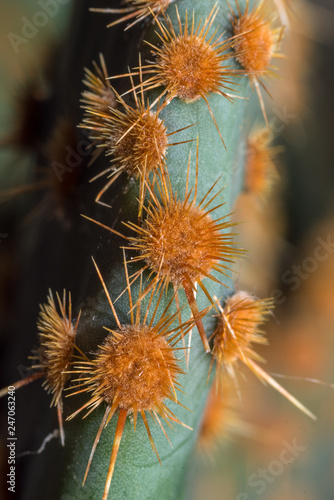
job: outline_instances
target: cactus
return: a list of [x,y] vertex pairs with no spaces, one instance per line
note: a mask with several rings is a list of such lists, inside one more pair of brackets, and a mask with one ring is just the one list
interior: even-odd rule
[[[221,315],[223,303],[233,287],[233,265],[241,254],[230,218],[234,202],[243,185],[243,153],[244,125],[250,79],[258,90],[259,76],[239,64],[248,35],[234,32],[239,12],[249,10],[248,0],[228,3],[224,1],[183,0],[179,2],[138,2],[138,11],[131,6],[108,11],[122,16],[106,29],[107,17],[89,1],[78,1],[74,7],[72,28],[59,70],[58,84],[51,99],[46,142],[50,148],[43,169],[53,174],[53,180],[40,185],[54,201],[47,216],[29,224],[24,234],[33,249],[21,293],[26,301],[29,281],[35,280],[38,291],[29,301],[35,300],[32,310],[45,301],[46,289],[71,291],[77,348],[72,362],[67,364],[62,373],[73,377],[69,392],[61,386],[63,408],[65,441],[64,449],[55,448],[41,459],[37,456],[31,468],[39,468],[26,483],[24,498],[38,498],[37,487],[41,477],[48,478],[40,498],[85,499],[99,498],[160,499],[182,499],[186,465],[193,450],[209,389],[208,376],[213,359],[208,339],[216,332],[217,314]],[[152,403],[152,411],[138,411],[119,397],[121,381],[108,400],[101,387],[103,377],[112,379],[116,364],[106,365],[107,345],[121,344],[127,334],[137,338],[138,328],[144,333],[148,324],[168,353],[170,387],[163,376],[158,384],[169,386],[163,393],[163,404]],[[183,63],[188,54],[185,42],[179,43],[178,33],[196,39],[191,49],[199,59],[204,46],[203,67],[212,61],[212,72],[201,79]],[[66,145],[73,144],[74,127],[59,127],[60,120],[69,120],[81,127],[76,133],[76,164],[70,163]],[[186,67],[177,84],[172,80],[171,54],[182,59],[181,69]],[[169,253],[151,242],[159,240],[159,233],[175,245]],[[136,130],[142,131],[146,148],[139,149]],[[272,41],[267,31],[267,45],[276,45],[279,30],[275,29]],[[161,430],[159,414],[167,427],[172,421],[174,429]],[[176,381],[181,384],[183,394],[174,396]],[[168,233],[158,231],[170,217]],[[164,365],[153,356],[154,360],[162,374]],[[124,58],[119,57],[118,48],[125,45]],[[52,382],[46,375],[47,387],[54,393]],[[129,21],[131,28],[125,31],[121,23]],[[183,252],[181,233],[188,245]],[[254,367],[251,349],[248,365]],[[176,63],[174,76],[181,73]],[[147,122],[154,131],[148,135]],[[206,249],[190,254],[197,247]],[[89,415],[82,418],[84,408]],[[92,159],[92,166],[83,168]],[[59,387],[56,404],[60,401]]]

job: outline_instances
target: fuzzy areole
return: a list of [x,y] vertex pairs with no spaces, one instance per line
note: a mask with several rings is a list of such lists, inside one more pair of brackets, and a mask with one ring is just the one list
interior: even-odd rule
[[94,360],[93,377],[95,388],[102,388],[103,398],[107,404],[112,405],[117,398],[118,408],[132,412],[153,410],[160,406],[166,398],[174,399],[171,383],[175,383],[176,375],[180,370],[176,361],[172,348],[164,336],[160,335],[152,328],[146,325],[123,325],[121,330],[115,331],[108,335],[104,343],[100,348]]
[[245,172],[245,187],[250,193],[263,200],[267,199],[273,185],[277,181],[279,177],[275,164],[276,157],[281,152],[283,148],[279,146],[271,146],[273,135],[269,129],[256,127],[248,138],[247,145]]
[[237,370],[239,362],[243,363],[262,381],[269,384],[279,392],[300,410],[312,419],[316,421],[316,416],[301,403],[264,370],[260,366],[256,361],[263,361],[263,359],[253,348],[253,344],[266,344],[267,341],[263,334],[261,327],[262,323],[268,318],[274,306],[274,302],[272,298],[262,299],[257,299],[247,292],[240,291],[234,294],[226,300],[224,309],[217,300],[217,306],[220,312],[218,319],[217,328],[213,334],[214,340],[214,344],[212,352],[213,356],[210,371],[214,361],[216,361],[216,386],[217,390],[222,388],[225,374],[225,372],[236,381],[237,379]]
[[147,42],[155,59],[143,67],[146,74],[153,74],[143,82],[144,90],[148,90],[163,87],[159,97],[165,96],[167,103],[176,97],[188,103],[203,99],[208,108],[222,142],[225,144],[214,116],[208,99],[211,94],[217,94],[231,101],[237,96],[229,94],[235,85],[231,77],[239,74],[232,65],[223,64],[232,58],[233,54],[230,50],[233,45],[233,38],[223,39],[224,34],[216,30],[212,32],[212,27],[219,9],[215,4],[206,19],[195,27],[195,19],[193,14],[190,28],[188,24],[188,16],[186,12],[184,25],[183,27],[177,6],[175,7],[178,24],[177,28],[168,16],[164,16],[164,23],[155,18],[159,29],[158,33],[161,43],[158,47]]
[[[100,200],[101,197],[123,172],[140,181],[139,192],[139,215],[141,216],[146,189],[146,184],[149,180],[151,175],[153,185],[156,178],[164,177],[166,168],[165,162],[168,146],[175,146],[180,143],[176,142],[172,143],[169,140],[171,136],[191,126],[170,132],[168,132],[163,120],[159,116],[161,109],[165,106],[158,104],[154,110],[152,104],[145,100],[143,91],[138,95],[130,73],[131,87],[127,94],[131,92],[134,102],[131,106],[113,89],[117,106],[108,106],[108,110],[101,108],[100,89],[96,88],[96,101],[94,105],[94,92],[90,92],[90,101],[88,102],[84,91],[83,96],[85,115],[81,127],[88,130],[91,138],[111,159],[111,166],[95,176],[92,181],[108,173],[109,180],[96,197],[96,201],[103,204]],[[142,75],[140,65],[141,83]],[[94,153],[96,158],[99,153]]]
[[117,411],[117,426],[102,500],[107,499],[126,419],[129,414],[133,414],[134,429],[136,429],[137,415],[140,414],[145,425],[152,448],[160,459],[152,437],[146,414],[150,414],[169,440],[160,418],[170,425],[169,420],[185,426],[164,403],[168,399],[179,404],[176,392],[179,387],[176,377],[183,372],[175,358],[176,344],[182,334],[187,334],[194,325],[193,319],[173,328],[172,325],[178,314],[168,315],[170,301],[162,314],[156,320],[156,307],[149,320],[150,301],[143,319],[141,313],[141,300],[133,307],[133,300],[126,262],[124,262],[129,300],[131,323],[125,325],[121,324],[105,283],[97,265],[93,259],[94,264],[105,292],[118,329],[114,330],[107,329],[110,333],[91,361],[85,355],[75,366],[73,373],[79,376],[70,396],[80,393],[91,393],[91,398],[68,418],[69,421],[85,409],[88,409],[87,416],[102,404],[106,406],[105,413],[94,441],[83,481],[85,483],[96,448],[103,430]]
[[[76,333],[80,317],[80,312],[75,323],[72,322],[72,310],[71,293],[68,294],[68,304],[67,301],[66,292],[64,289],[62,301],[57,293],[56,295],[59,309],[59,312],[51,290],[49,290],[48,303],[40,305],[40,312],[38,317],[37,324],[40,345],[38,350],[30,359],[35,360],[35,364],[30,368],[37,370],[30,375],[12,385],[17,389],[24,386],[37,379],[44,377],[43,386],[47,392],[52,394],[52,400],[50,406],[57,406],[57,411],[61,443],[64,447],[65,442],[65,438],[62,415],[63,409],[62,396],[65,386],[69,379],[69,375],[68,371],[72,362],[75,349],[78,349],[75,343]],[[0,397],[6,396],[8,388],[6,387],[0,391]]]
[[280,43],[283,33],[283,29],[280,25],[276,26],[276,16],[268,16],[264,0],[260,0],[258,4],[255,3],[252,9],[249,8],[249,0],[246,1],[246,7],[243,13],[241,10],[238,1],[236,0],[237,11],[235,13],[232,9],[230,14],[232,33],[235,38],[233,46],[235,57],[248,76],[252,87],[256,90],[259,100],[264,118],[268,127],[268,121],[264,103],[259,85],[269,94],[263,80],[275,76],[275,68],[272,64],[272,59],[284,57],[278,52]]
[[60,315],[57,310],[56,305],[51,290],[50,290],[47,304],[42,304],[37,324],[40,339],[39,360],[39,364],[32,366],[43,371],[46,379],[44,383],[45,389],[53,394],[52,406],[58,405],[61,395],[69,376],[66,372],[71,363],[75,347],[75,339],[79,318],[74,326],[72,322],[72,307],[70,293],[68,301],[68,313],[66,313],[66,292],[64,291],[62,302],[57,294],[58,305],[60,309]]
[[[128,237],[97,221],[86,217],[94,223],[127,240],[132,246],[124,248],[132,250],[137,250],[139,255],[133,257],[132,262],[142,262],[142,267],[132,276],[134,280],[143,274],[144,270],[149,270],[151,279],[141,295],[141,300],[149,293],[154,294],[158,289],[166,290],[171,283],[174,287],[174,293],[176,302],[179,309],[178,289],[183,287],[206,352],[211,352],[198,308],[194,292],[197,283],[213,305],[214,302],[202,281],[206,277],[220,284],[219,278],[214,276],[213,271],[224,275],[231,270],[231,265],[243,254],[243,250],[235,246],[234,233],[228,232],[235,224],[225,220],[230,214],[215,220],[212,217],[216,209],[222,207],[223,203],[209,209],[210,204],[219,196],[223,189],[210,197],[220,178],[213,185],[201,200],[197,203],[198,175],[198,148],[197,146],[196,163],[196,177],[195,184],[190,191],[186,185],[185,199],[181,201],[177,193],[173,193],[168,175],[164,176],[161,184],[157,183],[157,193],[153,191],[153,186],[147,185],[151,197],[149,205],[145,208],[146,214],[145,222],[141,225],[130,222],[124,224],[134,231],[137,235]],[[189,155],[187,179],[189,180],[190,157]]]

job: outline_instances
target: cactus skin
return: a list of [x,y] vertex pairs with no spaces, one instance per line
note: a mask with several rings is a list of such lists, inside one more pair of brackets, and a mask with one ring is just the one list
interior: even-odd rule
[[[127,419],[110,491],[109,498],[149,499],[153,498],[174,499],[179,498],[185,476],[185,466],[193,449],[209,385],[206,383],[211,357],[205,354],[199,336],[194,331],[191,350],[189,372],[179,378],[186,394],[179,399],[190,411],[171,405],[179,419],[194,429],[193,432],[179,426],[176,430],[168,433],[173,445],[172,449],[159,428],[150,422],[151,431],[162,462],[162,468],[150,446],[143,423],[139,418],[135,434],[131,420]],[[219,200],[227,203],[215,213],[215,218],[230,213],[240,180],[232,171],[238,147],[246,102],[238,99],[233,105],[221,96],[214,96],[209,100],[227,146],[227,153],[224,149],[204,101],[186,104],[175,98],[163,111],[162,116],[169,131],[184,127],[197,122],[196,126],[183,132],[181,141],[199,137],[199,168],[198,199],[202,198],[222,173],[223,177],[218,184],[216,190],[228,183]],[[76,419],[65,425],[67,442],[66,462],[67,466],[63,479],[62,493],[67,499],[79,497],[83,499],[98,498],[102,495],[117,419],[112,420],[103,432],[93,460],[85,486],[81,485],[92,444],[103,414],[98,410],[84,420]],[[88,297],[82,306],[82,319],[78,331],[79,344],[81,348],[89,345],[92,350],[101,339],[101,325],[115,327],[107,321],[112,315],[94,271],[87,285]],[[122,239],[106,233],[101,228],[102,245],[95,256],[113,300],[125,285],[119,246],[123,244]],[[189,144],[169,148],[167,155],[167,164],[173,187],[180,196],[184,195]],[[123,207],[120,218],[124,221],[136,221],[137,205],[132,201],[137,188],[134,184],[116,203],[111,199],[112,211],[105,210],[105,223],[124,233],[124,229],[118,220],[114,227],[113,213],[118,214],[118,206]],[[178,4],[182,21],[186,10],[195,12],[195,23],[208,14],[215,2],[185,1]],[[228,23],[226,2],[220,2],[220,8],[214,27]],[[220,296],[228,294],[228,290],[214,283],[206,283],[210,293]],[[126,318],[127,296],[117,302],[117,309]],[[215,320],[210,316],[202,320],[209,336]],[[195,148],[193,145],[190,185],[195,182]],[[207,299],[199,292],[198,301],[200,310],[208,305]],[[174,23],[176,19],[175,6],[171,5],[167,12]],[[94,205],[90,203],[84,213],[93,218]],[[240,82],[239,95],[245,95],[247,83]],[[69,401],[72,408],[79,407],[79,402]],[[230,287],[232,283],[229,278],[226,282]],[[107,64],[109,54],[105,54]],[[84,306],[87,302],[93,306]],[[138,289],[138,283],[133,288]],[[108,67],[109,72],[114,70]]]
[[[96,183],[88,184],[91,171],[85,172],[78,190],[76,206],[68,215],[70,231],[66,232],[58,223],[45,221],[25,235],[32,250],[21,294],[23,301],[30,297],[29,283],[34,281],[39,292],[33,297],[35,310],[28,312],[33,326],[38,303],[43,302],[48,288],[71,290],[75,313],[82,310],[77,336],[79,347],[87,353],[94,351],[106,335],[103,326],[115,328],[108,303],[91,261],[92,254],[100,269],[113,301],[125,287],[122,250],[123,240],[84,220],[80,212],[124,233],[123,221],[137,221],[138,207],[137,203],[138,185],[124,178],[118,180],[108,193],[111,209],[102,208],[94,202],[97,191]],[[159,428],[150,422],[151,431],[162,462],[162,468],[150,446],[143,422],[139,418],[135,434],[131,420],[127,419],[110,491],[109,498],[146,499],[180,499],[185,477],[185,468],[194,446],[209,386],[206,381],[212,356],[205,354],[199,335],[194,331],[188,373],[179,379],[186,394],[179,399],[190,411],[174,406],[170,406],[181,421],[194,429],[177,428],[168,432],[173,448],[169,444]],[[213,215],[218,218],[230,213],[235,199],[242,186],[243,169],[234,170],[240,162],[239,146],[242,139],[242,129],[247,101],[236,99],[234,104],[215,94],[209,101],[227,147],[226,152],[204,101],[187,104],[175,99],[161,112],[169,132],[196,123],[194,127],[184,131],[177,140],[199,139],[199,169],[198,200],[205,195],[220,175],[222,176],[216,187],[217,191],[227,184],[225,189],[216,201],[226,203]],[[45,498],[65,500],[102,498],[104,486],[116,424],[114,417],[101,436],[85,486],[81,486],[92,445],[103,414],[103,409],[94,411],[87,419],[82,420],[80,416],[65,424],[66,448],[60,451],[54,446],[41,457],[33,457],[30,469],[30,478],[25,484],[25,499]],[[104,52],[109,74],[125,73],[128,63],[136,64],[139,50],[145,52],[138,40],[142,38],[138,25],[124,34],[122,26],[106,30],[107,20],[88,11],[92,1],[80,0],[74,6],[73,22],[66,51],[60,64],[58,86],[53,99],[52,114],[60,103],[63,109],[68,109],[76,122],[80,123],[79,104],[83,67],[90,67],[93,59],[97,60],[99,51]],[[173,189],[182,197],[185,190],[188,157],[190,145],[186,144],[168,149],[167,163]],[[209,14],[215,1],[183,0],[177,4],[183,22],[186,10],[195,12],[195,24]],[[217,2],[220,8],[213,27],[223,31],[229,24],[228,16],[229,8],[224,0]],[[211,295],[222,297],[229,295],[229,289],[207,280],[206,285]],[[73,398],[64,401],[64,416],[75,410],[87,399]],[[124,295],[116,304],[121,321],[127,321],[128,299]],[[212,313],[202,320],[208,336],[214,331],[215,321]],[[239,80],[238,95],[245,97],[250,93],[247,78]],[[191,187],[195,180],[195,147],[193,144],[190,183]],[[200,311],[208,305],[208,301],[200,291],[197,300]],[[117,52],[119,46],[127,43],[127,55],[122,59]],[[175,7],[173,2],[167,12],[175,24]],[[143,39],[149,39],[155,29],[149,26]],[[106,168],[108,160],[99,158],[100,170]],[[169,299],[165,298],[159,306],[161,313]],[[232,278],[225,278],[225,284],[233,288]],[[189,318],[189,307],[182,313],[185,319]],[[139,287],[136,283],[133,288],[134,296]],[[57,242],[50,251],[50,241]],[[41,476],[48,479],[40,483]],[[39,483],[46,489],[41,492]],[[245,3],[238,1],[242,9]]]

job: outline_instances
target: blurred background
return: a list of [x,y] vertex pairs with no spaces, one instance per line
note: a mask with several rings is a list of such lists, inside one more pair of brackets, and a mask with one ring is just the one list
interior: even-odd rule
[[[239,377],[240,399],[233,388],[227,390],[223,407],[217,408],[200,441],[196,455],[187,472],[186,500],[333,500],[334,496],[334,374],[334,30],[334,5],[332,0],[304,1],[287,0],[290,27],[285,29],[281,52],[287,57],[275,61],[280,77],[267,84],[273,99],[265,98],[269,121],[270,138],[260,146],[270,148],[270,180],[267,174],[265,186],[254,187],[246,175],[245,189],[236,202],[236,220],[248,222],[239,226],[243,245],[249,253],[238,269],[235,285],[237,289],[246,290],[260,297],[274,296],[276,307],[266,329],[269,345],[256,348],[266,361],[266,370],[318,416],[318,422],[312,422],[269,386],[265,386],[244,368]],[[41,82],[40,67],[46,68],[46,75],[52,78],[53,65],[69,27],[71,1],[64,3],[52,18],[25,42],[12,34],[22,34],[22,25],[35,14],[38,4],[35,0],[1,0],[0,129],[2,147],[0,151],[0,190],[28,182],[32,166],[37,161],[28,135],[42,125],[38,119],[38,105],[30,112],[24,97],[32,96],[35,103],[41,102],[48,91],[47,78]],[[0,279],[1,348],[4,353],[11,338],[11,309],[18,270],[13,256],[16,240],[11,231],[23,216],[16,208],[20,198],[15,198],[0,207]],[[257,97],[253,95],[246,126],[253,138],[261,127]],[[24,117],[25,125],[19,149],[16,142],[18,135],[18,116]],[[1,380],[7,380],[9,367],[3,358]],[[6,450],[1,448],[0,463],[5,466]],[[247,152],[253,145],[246,141]],[[3,485],[3,499],[7,493]]]

